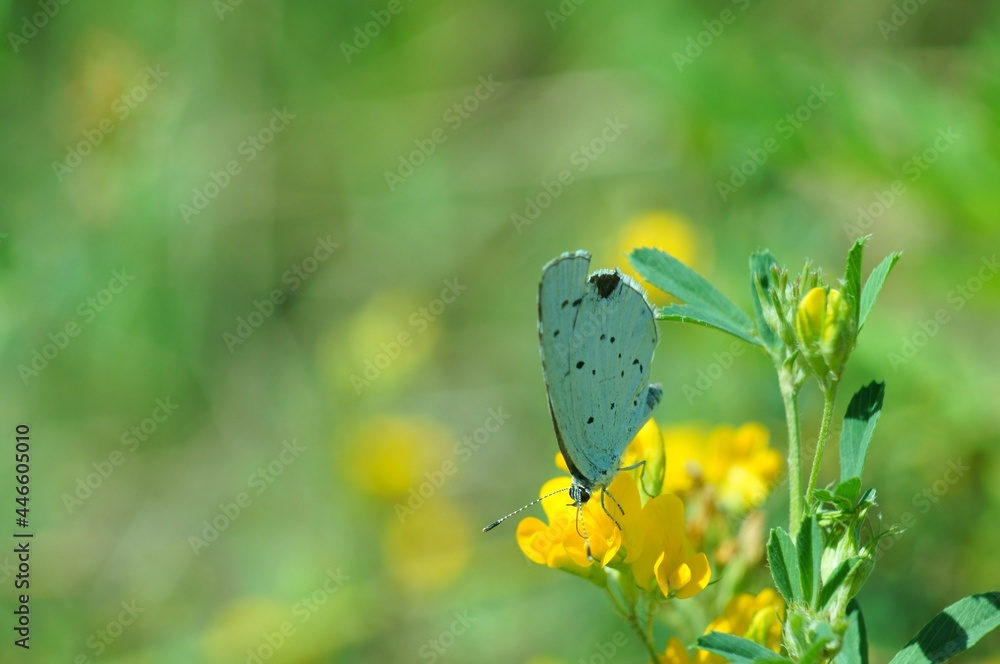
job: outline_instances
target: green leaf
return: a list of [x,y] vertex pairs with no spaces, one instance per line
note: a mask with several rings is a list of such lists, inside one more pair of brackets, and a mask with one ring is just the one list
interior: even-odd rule
[[891,660],[889,664],[938,664],[970,648],[984,636],[1000,625],[1000,592],[995,591],[969,596],[949,606],[924,626],[916,636]]
[[726,657],[731,661],[739,663],[764,662],[775,664],[789,662],[789,660],[755,642],[745,638],[729,634],[712,631],[708,634],[698,638],[697,643],[698,648]]
[[675,258],[657,248],[639,248],[631,253],[630,260],[635,269],[651,284],[683,301],[685,305],[669,305],[661,311],[660,319],[698,323],[724,331],[752,344],[762,345],[762,341],[753,334],[753,326],[746,314],[701,276]]
[[763,342],[766,347],[773,349],[778,346],[779,340],[768,324],[764,317],[757,286],[759,282],[762,291],[766,293],[771,285],[771,267],[777,265],[776,260],[767,249],[753,253],[750,259],[751,281],[751,293],[754,311],[755,327],[757,335]]
[[801,582],[802,594],[804,601],[814,607],[820,592],[820,578],[821,560],[823,549],[823,535],[817,520],[810,516],[803,520],[797,539],[796,545],[798,564]]
[[852,397],[845,415],[840,441],[841,482],[861,477],[869,445],[882,408],[886,384],[874,381],[861,389]]
[[694,323],[713,328],[728,333],[754,345],[762,345],[761,339],[756,338],[750,331],[742,331],[730,326],[729,322],[718,317],[715,312],[692,305],[682,304],[671,304],[659,311],[658,319]]
[[854,571],[862,564],[862,558],[854,557],[840,563],[831,573],[828,579],[823,583],[818,602],[819,609],[825,609],[834,596],[837,590],[852,576]]
[[874,305],[878,295],[882,288],[886,279],[901,255],[899,252],[892,252],[870,274],[865,284],[860,300],[860,311],[857,319],[859,333]]
[[795,547],[788,533],[779,527],[772,529],[767,545],[767,554],[768,562],[776,587],[787,602],[799,601],[802,597],[801,581],[797,568],[797,561]]
[[846,617],[847,627],[843,635],[841,649],[833,660],[833,664],[868,664],[868,645],[866,628],[860,606],[855,599],[848,604]]
[[842,499],[852,506],[855,504],[860,496],[861,488],[861,482],[860,477],[855,476],[843,481],[836,487],[834,492],[837,497]]
[[848,304],[854,320],[858,320],[861,297],[861,269],[864,245],[871,236],[865,236],[857,239],[849,252],[845,269],[843,294]]

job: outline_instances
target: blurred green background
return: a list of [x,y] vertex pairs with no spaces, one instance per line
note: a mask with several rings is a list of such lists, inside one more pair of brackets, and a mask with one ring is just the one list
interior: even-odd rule
[[[564,250],[589,249],[596,268],[623,265],[629,243],[651,240],[673,250],[748,310],[747,256],[763,246],[793,268],[810,256],[834,279],[855,236],[873,232],[864,271],[892,249],[905,252],[859,342],[840,400],[871,379],[888,380],[887,399],[865,480],[878,488],[884,526],[912,512],[917,523],[887,552],[862,595],[875,661],[884,662],[946,603],[999,585],[1000,495],[997,325],[1000,301],[993,261],[1000,238],[1000,15],[989,2],[585,2],[375,1],[319,5],[230,1],[141,3],[3,2],[0,273],[5,448],[0,469],[13,521],[13,426],[26,421],[32,435],[32,649],[26,654],[12,646],[13,577],[3,566],[3,662],[587,662],[621,632],[628,640],[617,661],[643,661],[643,650],[597,590],[568,575],[529,563],[514,544],[515,522],[483,536],[481,526],[532,498],[554,471],[555,448],[537,353],[535,297],[542,264]],[[767,359],[748,351],[696,399],[684,393],[732,342],[714,331],[664,323],[652,376],[665,384],[660,423],[762,421],[784,449],[782,406]],[[943,479],[951,461],[970,467],[925,509],[920,494]],[[805,390],[805,437],[818,426],[819,398]],[[994,635],[963,661],[998,661]],[[653,213],[666,231],[653,240],[635,224]],[[773,523],[785,519],[786,499],[780,490],[767,504]],[[398,510],[424,483],[428,496],[412,516]]]

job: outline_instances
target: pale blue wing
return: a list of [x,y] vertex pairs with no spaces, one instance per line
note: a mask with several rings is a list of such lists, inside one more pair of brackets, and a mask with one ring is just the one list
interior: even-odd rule
[[658,337],[653,309],[639,286],[628,277],[616,271],[598,271],[590,277],[575,320],[574,341],[569,348],[569,418],[556,414],[568,455],[582,474],[594,484],[606,484],[618,469],[623,452],[639,430],[649,418],[662,393],[658,385],[649,386],[650,367]]
[[580,251],[573,253],[566,253],[544,265],[538,300],[539,318],[538,324],[541,359],[551,413],[559,446],[574,476],[581,476],[580,472],[576,470],[570,449],[579,449],[582,442],[577,438],[567,439],[567,427],[571,427],[574,409],[569,382],[571,345],[583,342],[574,335],[578,313],[587,289],[587,277],[590,261],[590,253]]

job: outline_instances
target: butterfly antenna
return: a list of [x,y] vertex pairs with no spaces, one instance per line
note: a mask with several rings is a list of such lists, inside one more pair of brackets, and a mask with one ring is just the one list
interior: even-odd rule
[[569,487],[568,487],[552,492],[532,501],[518,509],[498,519],[487,526],[483,530],[484,533],[491,530],[509,518],[534,505],[545,499],[564,491],[568,491]]

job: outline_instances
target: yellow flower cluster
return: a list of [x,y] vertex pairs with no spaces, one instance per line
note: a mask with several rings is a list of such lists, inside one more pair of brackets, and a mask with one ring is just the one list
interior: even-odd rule
[[[541,500],[548,523],[530,516],[519,523],[516,537],[522,552],[534,562],[589,577],[595,563],[601,568],[608,566],[631,574],[638,586],[649,591],[659,590],[665,597],[689,598],[703,590],[712,578],[706,554],[693,551],[685,533],[684,505],[676,495],[668,494],[642,497],[639,471],[620,472],[607,489],[614,499],[606,499],[605,505],[614,515],[614,520],[604,511],[599,491],[582,508],[582,524],[578,523],[578,509],[568,502],[564,492]],[[643,447],[662,440],[655,421],[650,420],[630,446],[624,459],[643,458]],[[546,482],[541,489],[540,496],[568,488],[571,483],[570,477],[562,476]],[[594,560],[588,559],[585,542],[581,534],[584,530],[588,536]],[[556,464],[565,469],[565,463],[559,454]]]
[[663,431],[666,454],[666,470],[663,489],[684,496],[704,486],[711,487],[717,503],[728,512],[739,514],[759,506],[774,487],[783,464],[782,456],[769,446],[769,433],[762,424],[751,422],[736,428],[729,426],[719,426],[707,431],[701,427],[685,425],[668,428]]
[[[765,589],[756,596],[744,593],[733,598],[718,617],[709,624],[704,633],[715,631],[740,636],[754,641],[776,652],[780,652],[781,633],[785,607],[783,599],[772,589]],[[721,664],[726,661],[723,657],[698,649],[693,658],[678,639],[671,637],[664,654],[660,656],[658,664]]]

